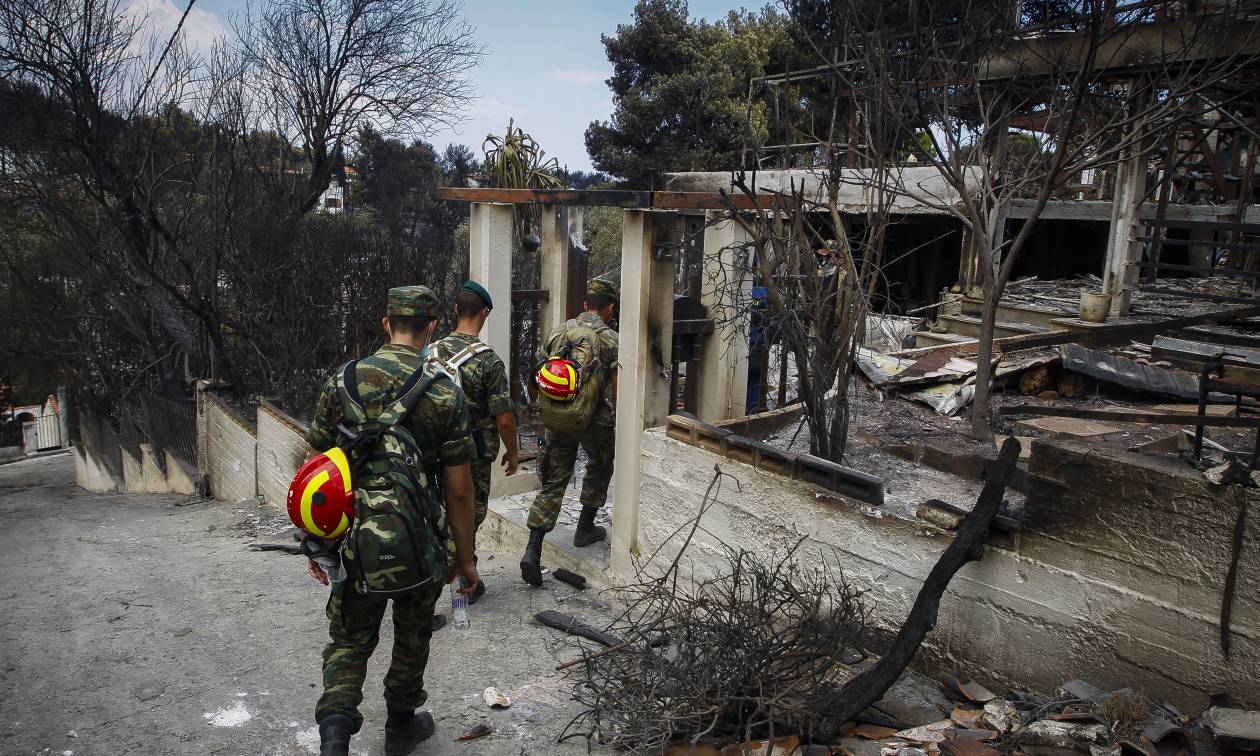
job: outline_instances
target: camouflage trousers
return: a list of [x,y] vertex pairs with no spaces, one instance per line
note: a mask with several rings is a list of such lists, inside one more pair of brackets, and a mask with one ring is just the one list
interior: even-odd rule
[[479,456],[470,463],[470,471],[474,487],[475,501],[475,524],[478,529],[487,517],[492,470],[496,458]]
[[[379,641],[379,630],[389,599],[365,596],[357,591],[348,580],[333,584],[327,607],[330,641],[323,653],[323,693],[318,702],[315,714],[316,722],[331,714],[345,714],[353,720],[356,733],[364,721],[358,709],[363,697],[363,686],[368,660]],[[434,608],[441,591],[416,594],[393,599],[394,642],[389,668],[384,680],[386,702],[399,708],[412,709],[421,707],[428,698],[422,682],[428,658]]]
[[583,433],[576,436],[560,436],[547,431],[538,466],[541,487],[531,508],[527,523],[530,528],[541,528],[547,531],[553,530],[560,512],[565,491],[571,481],[579,447],[587,453],[588,458],[580,498],[583,507],[598,508],[605,504],[608,486],[613,474],[615,449],[614,426],[610,423],[594,423]]

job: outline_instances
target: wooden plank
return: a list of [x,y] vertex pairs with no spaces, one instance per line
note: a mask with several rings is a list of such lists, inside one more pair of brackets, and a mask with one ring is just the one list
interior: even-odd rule
[[1160,425],[1197,425],[1215,427],[1250,428],[1260,428],[1260,416],[1245,417],[1208,415],[1202,416],[1184,413],[1148,412],[1121,410],[1100,410],[1072,407],[1029,405],[1010,405],[999,408],[999,415],[1030,415],[1046,417],[1062,417],[1092,420]]
[[736,191],[728,192],[641,191],[623,190],[570,190],[512,189],[489,187],[438,187],[437,196],[439,200],[495,203],[591,206],[607,206],[627,208],[673,210],[733,209],[750,210],[768,209],[775,206],[777,194],[766,192],[751,196]]
[[546,289],[521,289],[512,291],[512,302],[534,301],[539,302],[550,302],[550,292]]
[[1260,336],[1247,335],[1213,330],[1202,327],[1193,327],[1178,332],[1174,335],[1187,339],[1230,346],[1244,347],[1254,349],[1260,349]]
[[[1175,228],[1222,231],[1236,231],[1256,233],[1260,233],[1260,224],[1244,222],[1222,221],[1207,221],[1164,219],[1150,219],[1145,221],[1146,225]],[[1209,244],[1212,242],[1196,242],[1202,244]]]
[[1260,273],[1256,272],[1200,266],[1195,266],[1163,263],[1141,262],[1136,264],[1138,268],[1148,269],[1204,273],[1209,276],[1218,276],[1254,279],[1260,278]]
[[1226,249],[1241,249],[1246,250],[1260,248],[1260,242],[1226,242],[1189,239],[1161,239],[1157,237],[1145,236],[1134,236],[1135,241],[1152,242],[1159,242],[1164,245],[1189,247],[1202,246]]
[[1247,297],[1226,295],[1175,288],[1171,288],[1164,286],[1142,286],[1138,289],[1145,293],[1159,294],[1163,295],[1181,297],[1188,299],[1225,303],[1247,304],[1258,301],[1253,297]]
[[437,187],[437,196],[439,200],[496,203],[595,206],[611,206],[627,208],[647,208],[651,206],[651,192],[624,190],[568,190],[516,189],[489,187]]
[[1240,346],[1229,346],[1199,342],[1160,335],[1152,342],[1152,356],[1162,359],[1179,358],[1199,363],[1205,363],[1214,360],[1217,355],[1224,355],[1224,364],[1237,364],[1260,368],[1260,350],[1252,349]]
[[737,190],[728,193],[711,192],[656,191],[651,193],[651,207],[655,209],[726,209],[730,208],[748,210],[768,209],[775,206],[778,195],[770,193],[760,193],[751,197]]
[[[1095,346],[1102,346],[1130,341],[1137,337],[1158,334],[1189,326],[1243,318],[1260,313],[1260,303],[1195,315],[1159,321],[1128,323],[1097,327],[1085,332],[1069,331],[1058,331],[1042,334],[1031,334],[995,339],[993,343],[994,350],[1003,352],[1073,343]],[[964,349],[972,345],[958,345],[953,348]]]

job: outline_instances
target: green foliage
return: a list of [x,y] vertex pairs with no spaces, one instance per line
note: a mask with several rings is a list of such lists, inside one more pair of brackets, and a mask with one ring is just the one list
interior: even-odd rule
[[619,26],[615,35],[602,38],[614,74],[609,80],[615,107],[610,122],[592,122],[586,132],[586,146],[595,167],[641,189],[658,185],[661,175],[671,171],[717,170],[737,168],[746,133],[751,144],[762,144],[767,137],[767,101],[759,96],[748,109],[749,80],[781,65],[781,51],[790,47],[787,20],[768,9],[759,14],[733,12],[717,23],[690,20],[684,0],[640,0],[634,8],[634,23]]
[[488,135],[482,144],[486,157],[486,171],[494,186],[506,188],[550,189],[563,188],[563,180],[559,177],[560,167],[555,157],[544,161],[545,152],[532,137],[514,124],[514,120],[510,119],[505,136]]
[[601,206],[587,208],[585,215],[583,241],[589,252],[588,270],[591,278],[611,273],[618,269],[621,263],[623,209],[616,207]]

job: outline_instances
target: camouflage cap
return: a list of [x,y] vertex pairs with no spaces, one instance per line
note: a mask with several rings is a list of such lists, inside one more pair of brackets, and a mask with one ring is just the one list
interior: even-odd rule
[[602,277],[593,279],[588,283],[588,294],[600,294],[611,297],[615,300],[619,301],[619,288],[618,284]]
[[387,315],[401,317],[426,317],[435,318],[439,316],[440,303],[435,293],[426,286],[418,285],[389,288],[387,300]]

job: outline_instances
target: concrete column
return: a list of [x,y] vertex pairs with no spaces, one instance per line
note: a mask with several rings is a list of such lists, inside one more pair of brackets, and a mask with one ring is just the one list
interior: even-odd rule
[[[645,376],[646,389],[644,415],[644,428],[663,427],[668,419],[672,381],[671,353],[673,322],[673,302],[675,287],[677,258],[681,252],[677,243],[682,239],[682,219],[679,215],[658,213],[648,218],[648,235],[650,239],[647,312],[648,360]],[[658,256],[652,252],[667,240],[671,246],[662,249],[663,255]]]
[[[1111,294],[1111,316],[1125,316],[1129,310],[1131,294],[1137,282],[1139,270],[1136,265],[1141,260],[1141,246],[1133,237],[1137,236],[1140,208],[1144,198],[1147,161],[1143,145],[1134,143],[1128,147],[1127,154],[1117,165],[1105,267],[1103,278],[1103,292]],[[1134,110],[1141,108],[1142,102],[1130,102],[1129,107]],[[1130,98],[1135,88],[1130,84]]]
[[645,409],[652,369],[649,351],[649,304],[652,298],[651,285],[653,235],[651,213],[640,210],[625,210],[623,218],[623,235],[619,337],[619,363],[616,413],[613,529],[611,546],[612,566],[615,574],[626,577],[633,575],[633,556],[638,554],[638,529],[642,435],[646,426]]
[[[486,203],[471,203],[469,276],[487,289],[495,305],[479,337],[492,348],[507,365],[510,361],[511,349],[511,292],[514,207],[508,204]],[[536,487],[536,480],[530,483],[523,472],[511,480],[503,475],[503,468],[496,462],[492,467],[490,497],[496,498],[518,492]],[[545,221],[542,228],[545,234],[548,225]]]
[[145,493],[145,483],[142,459],[139,455],[139,450],[121,446],[122,474],[123,483],[122,490],[128,493]]
[[158,458],[157,453],[152,444],[140,443],[139,448],[142,471],[143,488],[146,493],[165,493],[169,492],[166,475]]
[[688,381],[695,381],[696,414],[699,420],[710,423],[745,416],[748,379],[749,331],[748,310],[751,299],[752,276],[748,268],[749,250],[740,246],[748,237],[742,226],[732,220],[719,220],[725,213],[710,210],[706,219],[709,225],[705,228],[701,299],[715,323],[715,331],[705,338],[701,359],[693,365],[696,375],[688,375]]
[[566,320],[566,307],[571,283],[569,279],[569,218],[572,208],[544,206],[541,213],[541,246],[540,251],[541,287],[549,291],[549,300],[542,304],[540,330],[543,339]]
[[470,214],[470,236],[469,277],[484,286],[496,304],[479,336],[507,363],[510,355],[512,250],[513,240],[513,205],[472,202]]
[[1141,259],[1141,247],[1135,239],[1145,181],[1146,163],[1144,155],[1138,154],[1124,160],[1118,164],[1108,239],[1106,262],[1103,279],[1103,292],[1112,294],[1111,315],[1124,316],[1129,310],[1131,291],[1137,281],[1139,271],[1136,265]]

